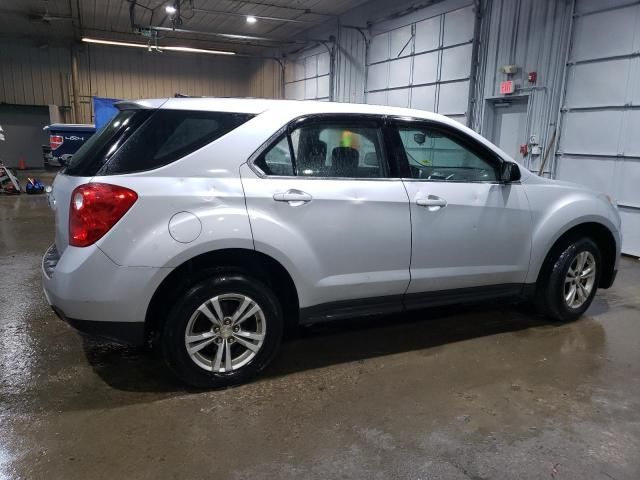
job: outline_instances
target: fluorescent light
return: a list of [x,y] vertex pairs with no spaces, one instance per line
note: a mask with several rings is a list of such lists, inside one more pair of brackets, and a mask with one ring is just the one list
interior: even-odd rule
[[186,52],[193,53],[201,53],[223,55],[234,55],[237,53],[232,51],[213,50],[196,48],[179,46],[172,46],[160,47],[150,46],[146,44],[134,43],[117,41],[98,39],[83,37],[82,41],[86,43],[90,43],[107,45],[143,48],[150,48],[161,52],[166,51]]
[[189,47],[172,46],[160,47],[160,50],[165,51],[163,50],[183,52],[202,53],[212,54],[227,55],[235,55],[236,53],[232,51],[227,51],[213,50],[194,48]]
[[83,36],[82,41],[86,43],[90,43],[110,45],[131,47],[146,48],[149,46],[145,44],[132,43],[106,40],[89,38]]
[[251,16],[251,15],[246,17],[246,22],[252,24],[256,23],[257,22],[257,18],[255,16]]
[[165,8],[166,13],[171,14],[175,14],[177,11],[176,7],[172,5],[167,5]]

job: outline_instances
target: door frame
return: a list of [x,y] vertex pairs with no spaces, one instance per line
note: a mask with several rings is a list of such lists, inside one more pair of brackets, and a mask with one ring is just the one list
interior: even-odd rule
[[513,103],[526,103],[526,111],[527,119],[525,128],[527,135],[527,140],[530,127],[530,113],[531,103],[529,100],[530,94],[519,94],[517,95],[489,97],[485,99],[485,103],[481,130],[481,134],[495,145],[499,145],[496,142],[494,129],[496,113],[496,109],[501,107],[501,104],[508,103],[508,107]]

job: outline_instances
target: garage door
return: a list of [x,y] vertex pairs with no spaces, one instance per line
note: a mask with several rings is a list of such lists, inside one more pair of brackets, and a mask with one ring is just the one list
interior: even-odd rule
[[367,61],[366,103],[417,108],[441,113],[467,124],[475,19],[474,8],[470,5],[428,18],[424,18],[388,31],[379,31],[380,27],[371,29],[375,34],[371,39]]
[[330,96],[330,54],[323,48],[324,51],[312,51],[288,60],[285,63],[285,98],[297,100],[329,100]]
[[569,58],[565,99],[562,111],[561,133],[556,173],[557,178],[584,184],[610,194],[618,201],[623,222],[623,252],[640,256],[640,37],[640,4],[625,6],[616,4],[630,5],[628,1],[608,1],[606,11],[599,0],[578,0],[572,35],[572,45]]

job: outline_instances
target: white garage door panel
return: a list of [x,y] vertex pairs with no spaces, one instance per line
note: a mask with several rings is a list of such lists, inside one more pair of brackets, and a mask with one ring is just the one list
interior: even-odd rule
[[389,58],[389,33],[385,33],[372,37],[369,48],[368,53],[369,58],[368,59],[370,63],[374,63],[390,59]]
[[603,5],[604,0],[578,0],[576,3],[576,13],[581,14],[602,10],[603,6],[606,7],[611,7],[625,5],[631,2],[628,0],[606,0],[606,4]]
[[627,80],[629,72],[630,64],[630,59],[615,60],[574,65],[569,67],[567,79],[567,91],[565,104],[570,108],[619,105],[624,106],[626,93],[624,88],[616,88],[612,81],[612,72],[615,72],[615,77]]
[[418,53],[431,50],[435,50],[439,47],[440,37],[440,28],[441,16],[437,16],[417,23],[415,29],[415,53]]
[[387,104],[391,106],[402,107],[409,107],[409,94],[410,88],[405,89],[393,90],[388,91]]
[[414,61],[413,84],[433,83],[437,81],[438,65],[438,52],[432,52],[430,53],[422,54],[414,56]]
[[620,204],[629,205],[640,209],[640,197],[638,194],[640,187],[640,159],[632,158],[626,158],[622,161],[619,161],[617,176],[618,185],[616,190],[605,190],[611,192],[617,190],[616,198]]
[[576,18],[574,25],[575,39],[573,43],[573,51],[570,57],[571,61],[575,61],[628,54],[632,52],[636,17],[639,5]]
[[444,23],[444,27],[443,46],[448,46],[473,40],[473,35],[475,18],[472,6],[471,6],[445,14]]
[[374,105],[387,105],[387,91],[382,91],[378,92],[372,92],[367,94],[366,99],[366,103]]
[[430,86],[415,87],[412,89],[411,98],[411,107],[413,108],[430,111],[435,111],[435,103],[436,85],[428,85]]
[[318,55],[317,60],[317,73],[319,76],[324,75],[328,75],[330,72],[330,56],[328,52]]
[[304,79],[306,75],[305,74],[305,64],[304,60],[302,60],[294,63],[294,81]]
[[640,211],[633,209],[628,209],[621,206],[619,210],[622,221],[623,248],[623,252],[632,255],[640,256]]
[[464,82],[459,82],[444,84],[440,85],[438,112],[439,113],[446,115],[464,114],[467,110],[468,105],[469,83],[468,81]]
[[391,88],[405,86],[410,84],[411,76],[411,66],[412,58],[404,58],[389,62],[389,78],[388,87]]
[[557,177],[586,185],[609,194],[619,201],[622,219],[623,241],[622,252],[640,256],[640,133],[640,58],[636,55],[640,50],[640,3],[627,0],[577,0],[569,59],[565,98],[562,115],[559,148],[562,155],[558,159],[556,169]]
[[318,77],[317,82],[317,94],[318,98],[329,98],[329,91],[330,83],[329,76],[321,76],[323,77]]
[[[625,112],[623,138],[622,142],[624,155],[640,157],[640,110],[628,110]],[[637,195],[640,199],[640,181],[636,188]]]
[[314,100],[328,98],[330,94],[328,79],[330,70],[330,57],[328,52],[317,49],[313,52],[307,52],[305,56],[297,58],[291,58],[286,61],[285,66],[285,98],[298,100],[307,99]]
[[308,78],[317,76],[317,56],[310,56],[312,57],[307,57],[305,60],[305,78]]
[[588,157],[564,155],[558,165],[557,177],[587,186],[601,192],[612,192],[615,185],[615,174],[616,160],[611,158],[603,157]]
[[377,90],[384,89],[388,87],[388,76],[389,62],[377,64],[368,67],[367,78],[367,86],[368,90]]
[[285,98],[289,99],[298,100],[304,100],[304,81],[299,82],[291,83],[285,85]]
[[304,87],[304,98],[307,99],[313,99],[317,98],[317,78],[313,78],[305,80]]
[[385,32],[385,23],[375,24],[374,31],[384,32],[372,37],[368,51],[367,61],[366,102],[371,103],[404,106],[439,112],[452,117],[463,123],[467,121],[466,115],[468,107],[475,21],[475,14],[471,1],[449,3],[451,10],[446,12],[445,1],[436,9],[438,15],[425,19],[429,8],[401,18],[406,24],[398,28],[399,22],[394,20],[394,27]]
[[[304,75],[304,65],[301,66],[302,68],[294,61],[287,61],[285,64],[285,82],[293,82],[302,79]],[[300,76],[296,77],[297,73]]]
[[442,64],[441,81],[453,80],[467,78],[470,76],[471,61],[472,55],[472,44],[446,49],[442,51]]
[[405,56],[411,54],[411,48],[409,45],[412,35],[411,30],[411,26],[407,26],[390,32],[390,58],[396,58],[400,56]]
[[623,111],[573,111],[565,114],[561,140],[561,150],[565,153],[576,153],[598,155],[617,155],[620,131],[623,115]]

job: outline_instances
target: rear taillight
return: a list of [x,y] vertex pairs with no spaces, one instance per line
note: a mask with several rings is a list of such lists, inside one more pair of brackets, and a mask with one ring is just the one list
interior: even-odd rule
[[71,196],[69,219],[69,244],[78,247],[85,247],[94,243],[107,233],[130,208],[138,198],[136,192],[124,187],[114,185],[98,183],[89,183],[76,187]]
[[50,147],[52,151],[55,150],[61,146],[64,142],[64,137],[60,135],[51,135],[50,138]]

